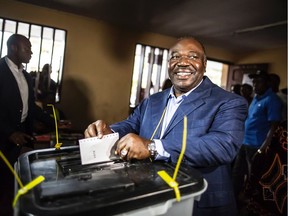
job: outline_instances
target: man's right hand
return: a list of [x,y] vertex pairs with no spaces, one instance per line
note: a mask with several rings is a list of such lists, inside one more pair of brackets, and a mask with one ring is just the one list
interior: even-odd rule
[[10,137],[9,136],[9,141],[13,143],[18,146],[22,146],[28,143],[29,142],[33,141],[34,139],[33,137],[25,133],[18,131],[13,133],[12,133]]
[[93,123],[88,126],[84,133],[85,138],[94,137],[96,136],[101,139],[104,135],[110,134],[113,133],[113,132],[107,124],[102,120],[97,120],[97,121]]

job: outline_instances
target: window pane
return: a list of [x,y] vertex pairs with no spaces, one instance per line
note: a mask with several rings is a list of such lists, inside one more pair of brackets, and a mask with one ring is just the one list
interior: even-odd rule
[[207,65],[205,75],[208,76],[211,81],[217,85],[225,89],[226,83],[223,83],[222,74],[223,76],[224,68],[225,63],[224,65],[223,63],[209,60],[207,60]]
[[167,64],[168,66],[168,50],[163,50],[163,57],[161,71],[160,82],[161,88],[164,82],[168,77]]
[[5,41],[5,44],[3,44],[2,52],[1,53],[1,57],[5,56],[6,54],[7,56],[7,48],[6,43],[8,39],[11,35],[15,33],[16,29],[16,22],[14,21],[5,20],[4,32],[3,41]]
[[159,49],[157,48],[155,48],[153,54],[151,53],[152,54],[154,59],[153,58],[152,68],[152,72],[151,76],[150,80],[151,78],[150,94],[154,94],[152,93],[156,92],[155,86],[157,86],[157,61],[159,54]]
[[32,50],[33,54],[29,64],[27,66],[27,71],[40,71],[39,64],[40,58],[41,58],[40,54],[41,38],[41,26],[35,25],[31,25],[30,40],[30,41],[32,45]]
[[[3,39],[2,41],[2,34],[3,30],[2,32],[3,28],[2,30],[3,26],[3,19],[0,19],[0,50],[2,50],[2,46],[6,44],[5,43]],[[0,52],[0,56],[1,58],[1,54]]]
[[55,38],[53,50],[52,66],[52,70],[51,77],[54,81],[60,81],[62,78],[62,72],[64,56],[65,44],[66,32],[62,30],[56,30],[55,33]]
[[46,64],[51,64],[52,55],[53,41],[53,32],[54,32],[52,28],[43,27],[43,34],[41,50],[40,68],[42,69],[42,67]]
[[144,64],[142,78],[141,87],[142,89],[146,89],[148,80],[149,63],[149,60],[151,51],[151,47],[147,46],[146,48],[145,46],[144,60]]
[[[63,70],[64,54],[65,48],[66,32],[62,30],[56,30],[55,33],[55,37],[53,51],[52,65],[51,63],[52,68],[51,79],[53,79],[55,82],[60,83],[62,79]],[[56,92],[56,102],[58,102],[60,98],[59,93],[59,87]]]
[[140,85],[138,85],[140,77],[141,63],[142,50],[142,45],[138,44],[136,46],[134,62],[134,67],[133,71],[132,84],[131,90],[130,103],[130,107],[134,108],[136,105],[137,100],[138,86]]
[[23,23],[19,22],[18,24],[18,28],[17,33],[20,34],[21,34],[27,37],[28,39],[29,37],[29,24],[25,23]]
[[5,25],[4,30],[5,32],[9,32],[10,34],[10,35],[16,32],[16,23],[15,21],[5,20]]

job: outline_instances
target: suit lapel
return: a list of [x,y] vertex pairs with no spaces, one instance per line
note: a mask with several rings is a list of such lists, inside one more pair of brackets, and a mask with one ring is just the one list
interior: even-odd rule
[[[152,133],[151,132],[151,136],[158,124],[165,109],[167,105],[167,101],[169,96],[169,93],[171,92],[167,91],[164,93],[164,97],[159,95],[161,97],[155,97],[151,102],[152,117],[153,121],[152,122],[153,128],[151,128]],[[162,121],[154,137],[154,138],[158,138],[160,137],[162,125],[163,119],[162,120]]]
[[184,100],[178,108],[172,118],[168,125],[164,134],[163,133],[163,137],[171,131],[178,123],[182,121],[185,115],[187,116],[197,108],[204,105],[205,103],[205,99],[210,96],[211,92],[212,85],[213,85],[210,80],[206,77],[205,78],[199,87],[189,94]]

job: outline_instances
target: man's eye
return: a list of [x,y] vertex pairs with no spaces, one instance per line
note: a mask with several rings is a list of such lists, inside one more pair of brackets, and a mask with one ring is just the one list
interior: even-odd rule
[[193,55],[189,56],[189,59],[199,59],[199,56],[197,55]]
[[176,56],[171,56],[171,60],[175,60],[180,59],[180,56],[174,55]]

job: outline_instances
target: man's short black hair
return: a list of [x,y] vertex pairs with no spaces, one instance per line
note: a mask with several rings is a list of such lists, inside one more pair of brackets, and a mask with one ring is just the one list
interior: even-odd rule
[[26,37],[20,34],[14,34],[10,36],[7,41],[7,45],[8,49],[11,45],[17,45],[20,40],[24,38],[27,39]]

